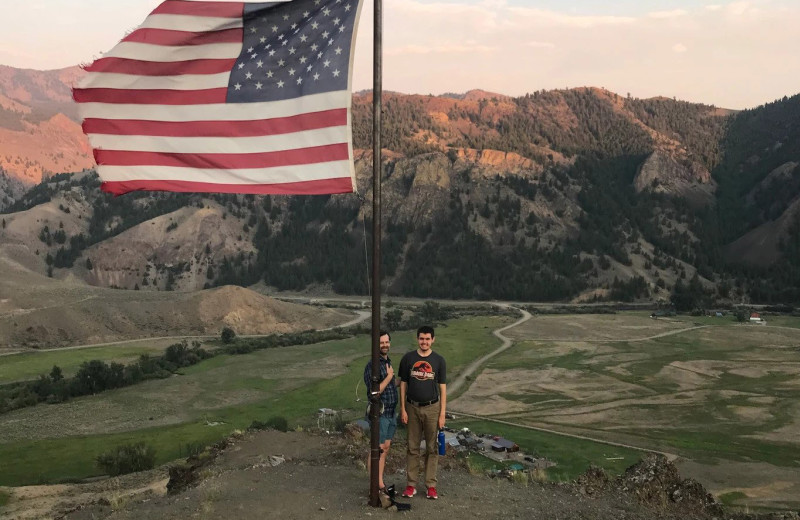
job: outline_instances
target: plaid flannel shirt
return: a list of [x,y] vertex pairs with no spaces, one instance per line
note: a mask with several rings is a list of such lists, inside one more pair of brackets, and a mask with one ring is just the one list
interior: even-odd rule
[[[398,402],[398,390],[393,378],[387,385],[380,396],[384,406],[383,416],[388,417],[394,417],[396,406]],[[367,390],[368,397],[371,390],[371,372],[372,364],[370,360],[366,365],[364,372],[364,380]],[[389,358],[379,357],[380,367],[380,375],[379,382],[387,377],[387,365],[392,364]]]

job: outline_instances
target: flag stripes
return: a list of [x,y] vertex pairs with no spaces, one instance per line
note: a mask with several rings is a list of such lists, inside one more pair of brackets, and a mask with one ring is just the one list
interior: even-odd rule
[[218,43],[238,43],[242,41],[243,33],[241,28],[228,29],[206,32],[198,32],[182,31],[166,29],[139,29],[125,37],[122,41],[127,42],[135,42],[155,45],[174,46],[181,46],[198,45]]
[[348,148],[346,144],[335,144],[331,145],[282,151],[244,154],[226,153],[185,154],[153,152],[95,150],[95,157],[98,163],[114,166],[135,166],[140,165],[203,168],[216,168],[233,170],[247,168],[266,168],[346,160],[348,156]]
[[209,59],[189,60],[181,62],[171,62],[165,63],[119,58],[107,58],[103,57],[83,69],[88,72],[128,74],[142,76],[163,76],[209,74],[223,73],[228,74],[236,62],[236,58],[222,59]]
[[[134,31],[101,58],[85,68],[88,73],[72,91],[83,118],[83,129],[91,142],[104,190],[118,195],[133,190],[153,190],[246,193],[337,193],[354,191],[354,179],[350,125],[349,69],[343,70],[347,82],[325,90],[306,90],[287,98],[260,96],[259,88],[277,90],[276,79],[267,86],[267,79],[292,68],[272,69],[269,76],[257,54],[267,56],[271,44],[263,45],[268,35],[278,38],[272,24],[283,24],[280,35],[300,39],[299,30],[311,31],[311,18],[333,23],[327,7],[336,0],[294,0],[299,12],[286,11],[287,2],[255,4],[222,1],[166,0]],[[342,72],[317,56],[320,72]],[[287,45],[283,36],[272,43],[283,46],[282,53],[303,45]],[[305,63],[312,55],[304,55],[304,79],[310,82],[311,63]],[[352,27],[345,50],[349,54],[355,34],[355,20],[350,20]],[[302,27],[289,33],[287,12]],[[251,35],[247,46],[245,34],[262,30],[261,43]],[[256,16],[269,25],[253,26],[246,21]],[[246,71],[249,90],[240,92]],[[271,10],[283,3],[280,16]],[[360,8],[359,0],[346,0]]]
[[262,136],[291,133],[334,126],[344,126],[347,122],[347,114],[345,109],[331,110],[286,117],[255,121],[200,121],[182,122],[94,119],[85,119],[83,123],[83,131],[88,134],[137,135],[184,137],[241,137]]
[[210,137],[196,137],[124,136],[101,134],[89,134],[89,138],[94,148],[113,150],[195,153],[222,151],[233,153],[256,153],[303,148],[309,146],[321,146],[345,142],[348,134],[346,127],[330,127],[315,130],[266,136],[230,138]]
[[153,15],[165,14],[233,18],[242,16],[244,2],[222,2],[204,1],[178,0],[166,0],[152,11]]
[[248,194],[269,194],[290,195],[297,194],[314,195],[352,192],[352,183],[350,178],[344,177],[310,181],[288,182],[278,182],[266,184],[252,184],[162,180],[105,181],[102,186],[102,190],[117,196],[133,191],[147,190],[156,191],[187,192],[210,192]]

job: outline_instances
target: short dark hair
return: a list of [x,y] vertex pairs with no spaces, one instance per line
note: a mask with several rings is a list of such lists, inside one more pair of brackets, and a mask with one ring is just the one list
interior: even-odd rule
[[384,330],[380,330],[379,333],[379,338],[384,335],[388,336],[389,338],[389,340],[391,340],[391,336],[389,332]]
[[434,327],[427,325],[423,325],[417,329],[417,336],[418,338],[420,334],[430,334],[432,338],[435,337]]

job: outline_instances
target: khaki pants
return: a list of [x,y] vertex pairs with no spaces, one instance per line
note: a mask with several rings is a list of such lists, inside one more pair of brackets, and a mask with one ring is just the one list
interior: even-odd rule
[[407,402],[406,406],[408,418],[407,479],[408,485],[417,487],[420,462],[420,444],[424,434],[426,449],[423,456],[425,463],[425,487],[436,487],[437,481],[436,477],[438,465],[437,438],[438,434],[438,419],[440,411],[440,403],[419,407]]

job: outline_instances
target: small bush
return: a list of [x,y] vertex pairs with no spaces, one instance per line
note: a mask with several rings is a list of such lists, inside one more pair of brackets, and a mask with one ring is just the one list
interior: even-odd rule
[[99,455],[96,459],[97,466],[107,473],[108,475],[113,476],[152,469],[155,464],[155,449],[151,446],[141,442],[134,444],[128,444],[119,446],[108,452]]
[[284,432],[288,432],[288,423],[286,418],[281,416],[274,416],[265,421],[254,420],[251,424],[249,428],[253,430],[261,430],[272,429]]
[[234,341],[236,337],[236,333],[232,328],[228,327],[224,327],[221,332],[221,339],[224,344],[229,344]]

